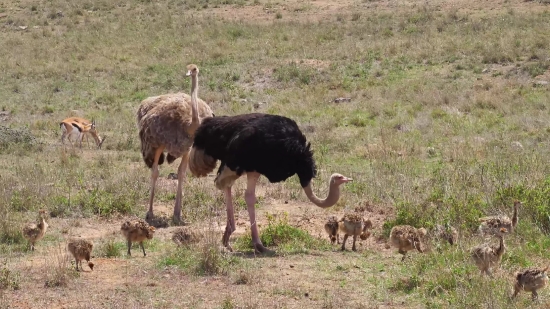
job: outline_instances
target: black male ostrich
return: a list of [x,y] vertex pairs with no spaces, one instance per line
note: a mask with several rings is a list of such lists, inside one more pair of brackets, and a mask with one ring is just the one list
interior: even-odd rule
[[310,145],[294,121],[286,117],[266,114],[254,113],[234,116],[225,116],[204,119],[201,125],[196,132],[193,146],[190,153],[189,168],[193,175],[198,177],[205,176],[215,168],[217,160],[222,161],[214,181],[217,188],[224,191],[227,210],[227,224],[223,239],[224,246],[231,250],[229,243],[230,236],[235,229],[235,222],[231,192],[231,188],[235,180],[245,173],[247,174],[247,188],[245,194],[250,220],[253,245],[256,251],[261,252],[269,251],[262,244],[257,230],[254,205],[256,201],[255,190],[256,183],[261,175],[266,176],[271,183],[282,182],[296,173],[306,195],[312,203],[323,208],[333,206],[339,199],[340,191],[339,186],[344,183],[353,180],[338,174],[331,175],[329,185],[329,193],[326,199],[322,200],[313,193],[311,186],[311,181],[316,175],[316,167]]

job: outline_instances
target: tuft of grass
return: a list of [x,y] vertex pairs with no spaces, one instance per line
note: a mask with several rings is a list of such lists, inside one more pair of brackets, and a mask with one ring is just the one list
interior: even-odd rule
[[121,252],[122,252],[127,249],[127,248],[126,244],[120,241],[116,241],[113,239],[109,239],[100,246],[99,247],[96,254],[99,256],[111,258],[112,257],[118,257],[122,256]]
[[16,271],[9,269],[5,260],[2,265],[0,267],[0,290],[8,290],[6,289],[18,290],[20,289],[21,277],[20,273]]
[[59,287],[67,287],[71,281],[78,277],[79,273],[71,267],[70,261],[68,255],[62,246],[59,246],[55,251],[53,258],[45,262],[45,270],[46,278],[44,286],[48,288]]
[[[306,231],[289,225],[287,212],[280,214],[266,214],[268,223],[268,225],[260,231],[260,239],[264,246],[277,246],[283,253],[306,253],[310,250],[330,250],[331,247],[329,243],[323,239],[316,238],[312,236]],[[252,249],[252,241],[250,233],[249,231],[245,236],[239,237],[235,242],[235,247],[241,250]]]
[[205,237],[205,241],[198,244],[187,246],[182,246],[175,249],[162,257],[158,264],[163,267],[168,266],[174,266],[189,273],[201,276],[216,275],[226,275],[230,269],[239,263],[239,260],[234,256],[224,253],[219,246],[218,239],[213,237],[213,233],[208,233],[210,236]]
[[292,62],[286,65],[283,65],[275,69],[274,70],[274,75],[277,81],[285,83],[294,83],[298,85],[307,85],[313,82],[314,77],[314,71],[310,68],[303,66],[298,66],[298,63]]

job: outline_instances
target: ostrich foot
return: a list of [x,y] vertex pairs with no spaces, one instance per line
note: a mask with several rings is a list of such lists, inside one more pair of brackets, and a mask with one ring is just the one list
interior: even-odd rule
[[182,225],[183,223],[181,216],[181,213],[178,214],[174,213],[173,218],[172,220],[174,225]]
[[263,244],[259,243],[255,243],[254,245],[253,243],[254,250],[255,248],[255,253],[268,254],[274,254],[275,252],[271,250],[270,250],[263,246]]
[[229,239],[231,234],[232,234],[231,227],[230,229],[229,225],[228,225],[225,230],[224,234],[222,238],[222,242],[224,246],[225,247],[231,252],[233,252],[233,250],[229,243]]

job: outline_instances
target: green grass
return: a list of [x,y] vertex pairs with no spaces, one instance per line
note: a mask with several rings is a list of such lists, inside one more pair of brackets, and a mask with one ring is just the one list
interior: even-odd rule
[[161,267],[167,267],[165,266],[175,267],[187,273],[200,276],[215,275],[224,275],[234,268],[240,263],[240,259],[230,255],[220,252],[218,243],[209,242],[196,245],[192,247],[180,247],[172,249],[158,261],[158,266]]
[[[311,236],[308,232],[296,227],[292,226],[288,223],[288,214],[284,213],[280,214],[267,214],[268,224],[260,230],[260,239],[263,245],[269,247],[276,246],[278,252],[287,254],[308,253],[311,249],[324,250],[330,250],[331,246],[327,241]],[[238,250],[247,250],[252,249],[252,239],[249,230],[246,235],[240,237],[236,240],[235,247]]]

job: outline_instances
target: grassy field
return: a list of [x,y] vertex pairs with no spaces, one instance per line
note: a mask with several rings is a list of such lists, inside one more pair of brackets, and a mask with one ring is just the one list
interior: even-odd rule
[[[534,304],[526,293],[511,301],[514,271],[550,263],[550,83],[550,8],[547,1],[493,0],[483,1],[273,0],[74,0],[28,1],[0,1],[0,308],[414,308],[518,308],[550,306],[550,294],[544,289]],[[281,184],[270,184],[262,177],[257,208],[264,239],[271,239],[275,255],[262,257],[251,254],[243,180],[236,185],[237,231],[232,239],[237,253],[219,251],[225,220],[222,192],[216,190],[210,178],[189,178],[184,188],[183,219],[203,236],[200,242],[190,247],[178,247],[170,240],[177,226],[158,229],[154,239],[146,244],[147,257],[142,257],[137,245],[129,258],[119,228],[125,218],[146,216],[150,172],[141,159],[135,114],[140,101],[149,96],[191,89],[184,68],[191,62],[200,67],[199,96],[209,104],[217,116],[256,112],[279,114],[295,119],[311,142],[320,171],[314,185],[318,194],[325,195],[328,176],[335,171],[355,179],[344,187],[339,205],[323,211],[308,203],[296,176]],[[488,241],[474,235],[480,216],[504,213],[511,216],[513,199],[522,200],[518,229],[506,238],[508,249],[493,278],[482,278],[469,256],[470,247]],[[428,227],[450,222],[462,233],[458,246],[434,244],[430,253],[414,254],[403,263],[395,250],[384,248],[390,228],[400,223]],[[360,244],[358,252],[341,252],[329,243],[322,226],[326,218],[365,205],[374,225],[374,235]],[[70,115],[96,119],[100,135],[107,137],[102,150],[84,146],[83,150],[61,147],[59,122]],[[77,273],[65,250],[67,237],[82,236],[94,240],[95,271]],[[166,177],[178,168],[175,164],[161,167],[154,210],[171,215],[177,182]],[[25,223],[33,221],[40,208],[50,212],[49,231],[32,253],[20,231]]]

